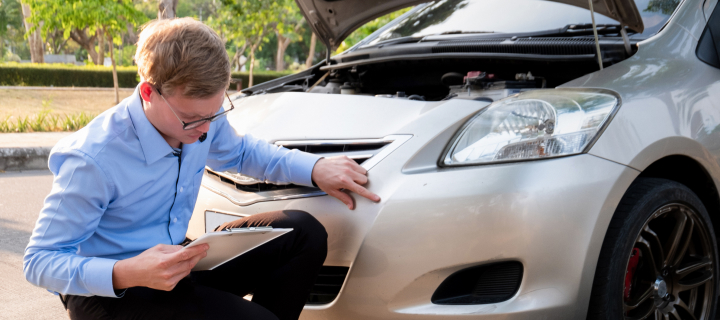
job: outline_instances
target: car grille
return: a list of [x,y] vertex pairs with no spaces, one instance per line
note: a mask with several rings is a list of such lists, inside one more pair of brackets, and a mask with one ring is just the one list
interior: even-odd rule
[[[342,155],[347,156],[361,165],[395,140],[391,138],[383,138],[381,139],[336,140],[317,140],[295,141],[277,141],[275,145],[282,146],[292,150],[294,149],[326,157]],[[280,184],[260,182],[252,178],[238,173],[228,172],[218,172],[206,167],[206,171],[208,175],[225,183],[234,185],[236,189],[245,192],[258,192],[305,188],[307,187],[290,184]]]
[[292,189],[302,187],[292,184],[280,185],[278,184],[264,183],[244,184],[237,182],[238,180],[234,178],[241,175],[228,172],[216,172],[206,167],[206,171],[208,175],[215,177],[221,181],[235,186],[235,188],[241,191],[248,192],[258,192],[279,190]]
[[327,304],[333,301],[338,296],[346,277],[349,269],[348,267],[324,266],[321,269],[308,297],[306,304],[311,305]]
[[[206,167],[205,177],[202,183],[203,187],[227,199],[236,205],[241,206],[251,205],[258,202],[293,199],[326,195],[326,193],[318,188],[289,184],[270,183],[266,181],[261,181],[242,174],[227,171],[223,172],[215,171]],[[283,146],[291,149],[295,149],[326,157],[344,155],[354,160],[367,170],[369,170],[405,142],[410,139],[413,135],[391,135],[378,139],[330,140],[276,141],[275,145]]]

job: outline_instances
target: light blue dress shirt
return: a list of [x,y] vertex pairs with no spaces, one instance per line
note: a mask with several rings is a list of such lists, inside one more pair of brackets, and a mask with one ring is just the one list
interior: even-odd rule
[[116,297],[112,282],[112,272],[115,261],[132,257],[158,244],[180,244],[184,239],[199,190],[205,166],[222,171],[235,171],[264,180],[312,186],[311,173],[318,156],[272,145],[247,135],[239,136],[224,118],[212,123],[205,141],[182,146],[181,157],[173,156],[173,150],[145,116],[137,88],[135,93],[116,106],[101,114],[84,128],[62,140],[53,149],[49,158],[49,168],[54,175],[52,190],[46,199],[24,255],[23,268],[26,279],[33,284],[63,294]]

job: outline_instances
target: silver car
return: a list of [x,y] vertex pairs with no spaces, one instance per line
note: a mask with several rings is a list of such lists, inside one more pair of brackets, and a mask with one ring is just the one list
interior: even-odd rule
[[382,197],[380,204],[356,196],[356,211],[315,188],[271,184],[262,178],[206,169],[187,236],[196,237],[226,221],[267,211],[294,209],[308,211],[324,224],[329,234],[329,253],[301,317],[307,319],[714,319],[718,292],[718,244],[715,230],[720,226],[720,7],[717,0],[442,0],[436,1],[296,0],[311,27],[328,48],[336,48],[355,28],[378,16],[411,5],[415,7],[343,53],[305,71],[250,88],[233,97],[237,108],[228,119],[239,134],[251,134],[274,144],[327,156],[346,155],[368,169],[369,189]]

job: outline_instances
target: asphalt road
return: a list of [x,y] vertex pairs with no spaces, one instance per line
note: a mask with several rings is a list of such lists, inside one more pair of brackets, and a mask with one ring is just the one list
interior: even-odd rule
[[27,282],[22,273],[22,260],[24,249],[27,244],[45,197],[51,189],[52,175],[48,170],[38,171],[14,172],[0,173],[0,319],[69,319],[58,297],[41,288],[36,287]]

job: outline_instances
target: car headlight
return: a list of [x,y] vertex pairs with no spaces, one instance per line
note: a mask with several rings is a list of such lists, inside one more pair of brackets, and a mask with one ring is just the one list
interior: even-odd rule
[[447,166],[491,163],[556,157],[582,153],[588,148],[614,113],[618,106],[619,98],[608,91],[600,90],[551,89],[527,91],[493,103],[479,112],[464,125],[449,145],[441,163]]

